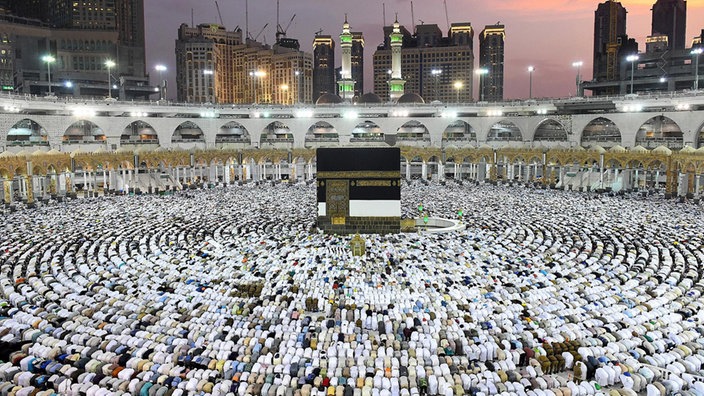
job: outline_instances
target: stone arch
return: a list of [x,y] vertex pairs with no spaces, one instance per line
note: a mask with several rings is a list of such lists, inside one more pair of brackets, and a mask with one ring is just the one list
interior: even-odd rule
[[522,133],[520,129],[514,123],[510,121],[502,120],[492,125],[487,136],[487,141],[522,141]]
[[397,138],[401,140],[430,140],[430,134],[428,128],[424,124],[419,121],[415,120],[410,120],[397,129]]
[[319,121],[309,127],[306,134],[305,138],[306,142],[322,141],[329,142],[339,142],[339,136],[338,132],[334,126],[329,123],[325,121]]
[[275,121],[270,123],[263,129],[260,140],[261,143],[288,142],[293,142],[294,137],[289,126],[280,121]]
[[458,142],[467,141],[476,142],[477,138],[476,133],[473,127],[468,123],[462,120],[455,120],[447,126],[443,132],[442,139],[445,142]]
[[699,129],[696,134],[696,147],[699,148],[704,147],[704,122]]
[[126,126],[121,135],[120,141],[121,145],[126,144],[159,144],[159,139],[157,133],[149,123],[141,120],[137,120]]
[[216,136],[216,143],[244,143],[251,144],[251,137],[248,130],[241,124],[235,121],[230,121],[219,128],[218,132]]
[[67,144],[103,143],[106,139],[104,131],[97,125],[91,121],[85,120],[78,120],[68,127],[63,136],[63,142]]
[[356,125],[352,132],[352,139],[365,140],[384,140],[384,134],[379,125],[374,122],[369,120],[366,120]]
[[640,145],[649,149],[653,149],[659,146],[665,146],[671,149],[682,149],[684,141],[684,135],[679,125],[671,119],[663,115],[659,115],[649,119],[641,126],[636,134],[636,145]]
[[14,124],[8,132],[6,140],[9,145],[27,145],[31,146],[36,145],[48,145],[48,135],[46,130],[40,124],[33,120],[28,118],[25,118]]
[[533,141],[565,141],[569,138],[567,132],[564,127],[559,121],[552,119],[545,119],[539,124],[534,133]]
[[585,127],[582,132],[581,141],[582,146],[600,145],[606,148],[621,144],[622,140],[621,132],[613,121],[604,117],[599,117],[590,121]]
[[171,139],[171,143],[205,143],[205,138],[204,134],[202,130],[198,125],[191,121],[187,121],[182,123],[175,129]]
[[629,161],[626,164],[628,168],[634,169],[645,168],[645,165],[642,160],[638,159],[633,159]]

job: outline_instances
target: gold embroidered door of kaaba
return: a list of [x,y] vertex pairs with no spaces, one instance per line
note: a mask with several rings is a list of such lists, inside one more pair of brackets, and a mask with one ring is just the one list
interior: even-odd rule
[[331,218],[333,224],[345,224],[345,218],[349,216],[349,180],[327,180],[326,193],[326,215]]

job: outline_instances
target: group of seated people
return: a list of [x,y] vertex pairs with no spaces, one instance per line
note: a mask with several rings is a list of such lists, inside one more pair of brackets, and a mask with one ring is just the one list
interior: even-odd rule
[[610,196],[513,186],[412,183],[402,186],[403,217],[419,216],[419,207],[432,216],[456,219],[459,213],[467,229],[446,233],[409,233],[362,236],[367,243],[365,256],[356,257],[349,248],[350,236],[327,235],[316,229],[315,185],[241,185],[189,191],[167,196],[112,196],[72,200],[4,214],[0,226],[0,395],[338,395],[527,395],[531,396],[644,395],[704,395],[704,280],[704,217],[699,206],[643,196]]

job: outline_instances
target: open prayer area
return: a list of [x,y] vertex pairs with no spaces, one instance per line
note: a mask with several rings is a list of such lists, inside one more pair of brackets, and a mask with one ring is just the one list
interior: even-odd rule
[[252,183],[178,192],[173,195],[110,196],[53,202],[32,210],[21,209],[4,214],[0,239],[0,395],[501,395],[562,396],[595,395],[703,395],[704,327],[702,268],[704,219],[699,205],[666,200],[657,194],[610,195],[492,184],[415,182],[402,184],[402,218],[418,217],[419,202],[431,217],[456,219],[461,209],[466,230],[444,233],[417,232],[364,236],[367,254],[355,258],[348,247],[352,236],[326,235],[316,229],[315,183]]

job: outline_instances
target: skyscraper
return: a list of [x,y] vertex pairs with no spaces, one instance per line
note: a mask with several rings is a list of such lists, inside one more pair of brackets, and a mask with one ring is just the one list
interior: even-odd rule
[[336,83],[335,68],[335,43],[330,35],[316,35],[313,44],[313,55],[314,59],[313,66],[313,102],[315,103],[320,96],[326,93],[330,93],[334,94],[336,91],[335,81]]
[[480,59],[479,64],[481,68],[487,71],[485,75],[480,75],[480,99],[487,101],[499,101],[503,100],[504,79],[504,59],[505,29],[504,25],[498,24],[486,26],[479,36],[480,52]]
[[145,33],[144,12],[144,0],[119,0],[115,2],[115,12],[116,26],[118,34],[118,45],[117,66],[120,74],[132,76],[144,76],[146,71]]
[[657,0],[652,9],[652,35],[659,35],[657,34],[667,35],[668,39],[668,48],[673,49],[684,49],[686,36],[686,0]]
[[[594,29],[593,68],[593,79],[597,81],[605,81],[607,78],[607,62],[608,58],[607,53],[609,41],[612,37],[616,37],[616,44],[620,45],[622,40],[626,35],[626,22],[627,10],[618,2],[612,5],[616,15],[611,19],[612,2],[608,0],[599,4],[595,12]],[[615,32],[612,36],[611,31],[612,22],[615,22]],[[618,80],[618,75],[613,77]],[[616,67],[616,73],[618,73],[618,67]]]
[[273,103],[289,105],[301,102],[310,103],[311,96],[313,55],[295,49],[279,45],[269,46],[249,39],[244,45],[242,30],[228,31],[222,26],[215,24],[203,24],[193,27],[183,24],[179,28],[176,44],[178,101],[206,103]]
[[45,21],[49,18],[49,12],[50,6],[49,1],[45,0],[6,0],[0,3],[4,3],[5,8],[12,14],[20,17]]
[[353,80],[355,80],[355,96],[359,97],[364,94],[364,37],[362,32],[352,32],[351,70]]
[[[405,81],[404,92],[421,95],[426,101],[441,101],[447,103],[459,101],[468,101],[472,99],[474,56],[472,43],[473,29],[469,23],[453,23],[447,37],[443,37],[443,31],[435,24],[426,24],[415,27],[418,34],[416,38],[403,26],[399,26],[401,47],[401,76]],[[391,37],[386,36],[384,45],[379,46],[374,54],[373,62],[374,76],[374,92],[384,100],[389,100],[389,80],[393,77],[390,73],[392,69]],[[383,28],[386,35],[390,35],[394,31],[394,26],[388,26]],[[455,83],[461,83],[461,89],[455,88]]]
[[[24,22],[9,18],[0,23],[0,30],[6,33],[14,55],[9,64],[13,70],[14,84],[2,84],[20,92],[37,94],[48,93],[79,96],[108,96],[108,86],[114,86],[109,95],[126,99],[139,98],[145,99],[157,92],[149,84],[146,68],[144,20],[144,0],[4,0],[5,6],[12,15],[27,18]],[[52,55],[56,60],[50,68],[41,58],[45,55]],[[105,62],[109,59],[115,62],[109,73]],[[51,70],[51,84],[49,84],[49,69]]]
[[202,24],[192,28],[183,23],[179,29],[176,44],[176,67],[177,97],[179,101],[195,103],[234,103],[233,90],[228,88],[233,86],[233,75],[234,69],[232,53],[233,48],[242,44],[242,31],[227,31],[223,26],[212,24]]

